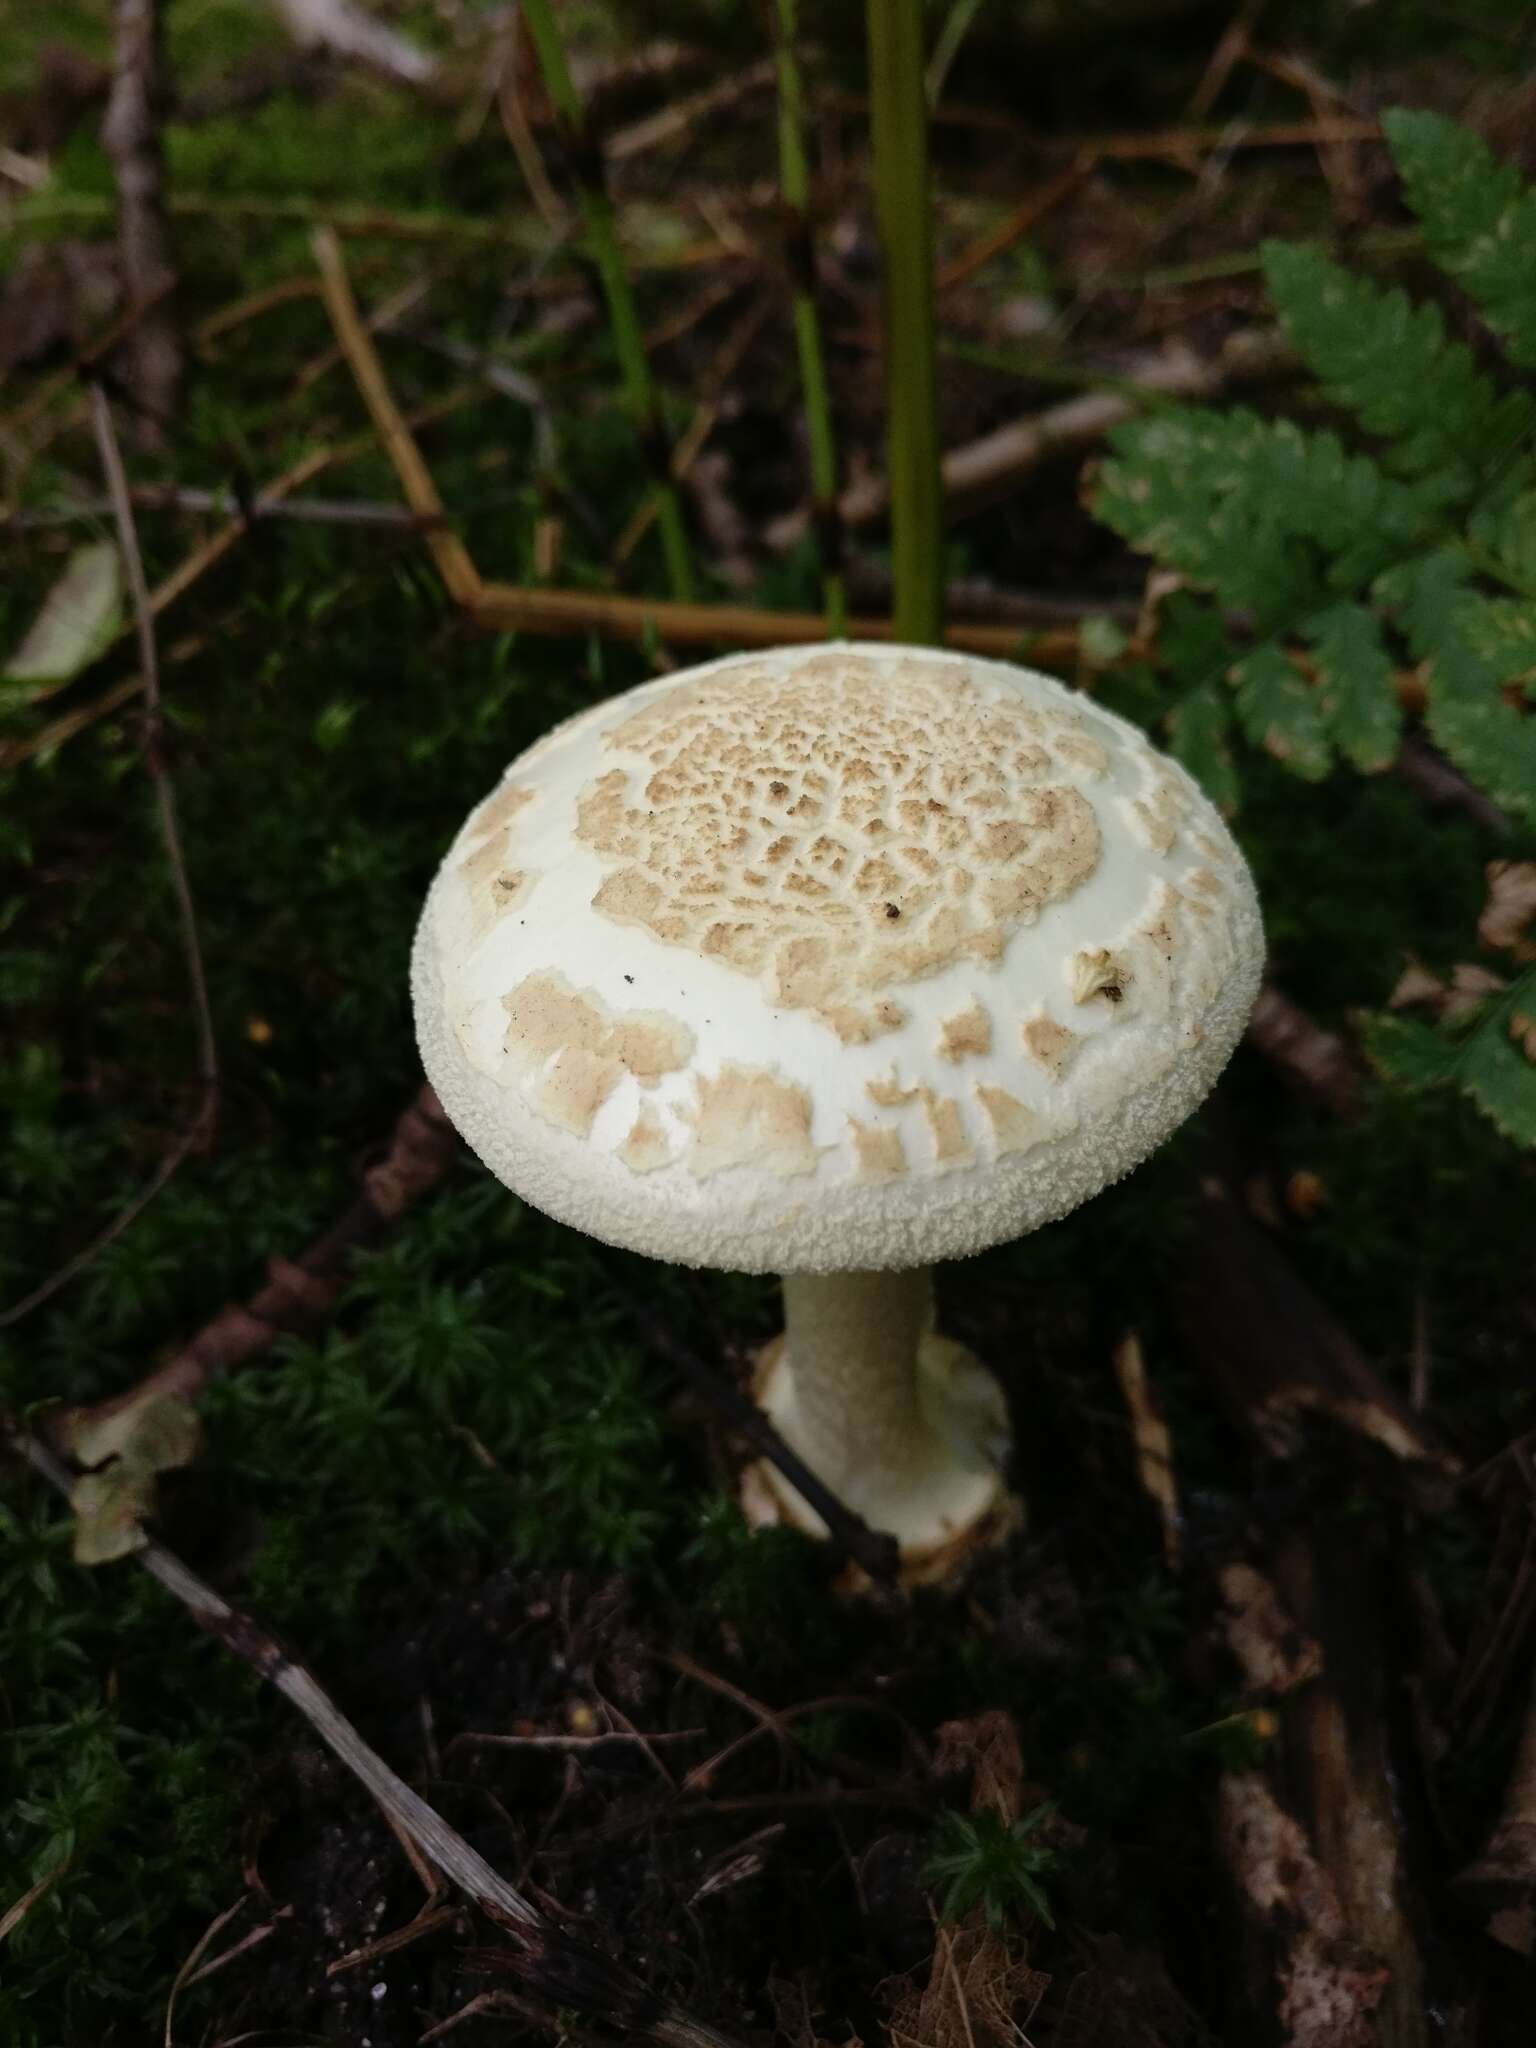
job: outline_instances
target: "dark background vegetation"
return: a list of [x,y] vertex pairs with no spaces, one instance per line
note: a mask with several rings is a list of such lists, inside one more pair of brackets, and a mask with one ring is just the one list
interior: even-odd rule
[[[1343,1892],[1316,1941],[1358,2007],[1308,2044],[1530,2041],[1532,1894],[1457,1884],[1499,1818],[1527,1706],[1536,1605],[1531,1164],[1457,1093],[1395,1090],[1359,1061],[1352,1118],[1249,1046],[1205,1115],[1136,1175],[1051,1231],[941,1274],[942,1315],[1008,1382],[1030,1528],[957,1599],[838,1605],[828,1556],[789,1534],[749,1537],[729,1502],[730,1432],[645,1334],[635,1305],[727,1373],[775,1326],[770,1284],[656,1268],[546,1222],[465,1161],[354,1265],[333,1315],[201,1393],[202,1455],[162,1489],[165,1538],[289,1643],[369,1737],[509,1878],[557,1901],[593,1943],[732,2037],[1112,2044],[1290,2041],[1282,1973],[1310,1904],[1265,1919],[1219,1820],[1234,1785],[1269,1784],[1336,1879],[1365,1784],[1386,1784],[1391,1937]],[[0,1337],[0,1404],[22,1424],[121,1391],[326,1228],[419,1084],[405,974],[415,909],[461,814],[556,719],[644,677],[669,649],[483,632],[452,607],[411,530],[263,519],[159,621],[168,762],[196,898],[222,1072],[216,1133],[74,1282]],[[379,12],[442,62],[428,92],[293,44],[255,3],[170,0],[164,154],[186,375],[161,432],[113,394],[135,482],[246,492],[367,425],[312,281],[311,222],[337,220],[364,310],[418,286],[380,343],[405,408],[468,389],[422,440],[444,502],[486,575],[564,585],[661,591],[655,536],[612,558],[647,478],[584,273],[535,210],[496,105],[509,21],[452,0]],[[160,2038],[171,1984],[216,1915],[239,1906],[202,1958],[253,1943],[177,1997],[177,2039],[410,2043],[487,1991],[516,1991],[489,1925],[447,1912],[409,1944],[329,1976],[328,1966],[417,1912],[422,1886],[370,1803],[284,1704],[130,1563],[80,1569],[57,1501],[18,1468],[0,1480],[0,1912],[44,1885],[0,1945],[0,2040],[24,2048]],[[938,261],[963,253],[1083,139],[1181,129],[1158,156],[1111,158],[940,305],[943,439],[951,447],[1183,346],[1205,356],[1262,309],[1260,238],[1316,234],[1422,288],[1425,266],[1372,248],[1406,218],[1382,143],[1250,148],[1249,129],[1424,104],[1461,117],[1517,163],[1533,132],[1531,11],[1511,3],[1249,7],[1249,48],[1195,113],[1230,6],[991,1],[957,48],[933,142]],[[54,700],[9,685],[1,708],[2,1298],[17,1300],[101,1229],[153,1171],[194,1106],[185,965],[133,702],[49,734],[135,667],[126,640]],[[771,553],[766,530],[806,501],[804,440],[777,235],[771,93],[752,88],[617,161],[612,186],[670,429],[717,407],[687,498],[702,587],[769,607],[820,603],[814,547]],[[112,533],[78,381],[56,377],[112,318],[113,171],[97,137],[111,32],[106,6],[65,0],[9,18],[0,41],[0,139],[44,178],[0,176],[6,528],[0,647],[18,643],[74,544]],[[1474,953],[1486,862],[1532,849],[1396,773],[1301,784],[1253,753],[1235,826],[1263,893],[1275,982],[1315,1025],[1352,1036],[1416,957],[1445,974]],[[877,253],[869,202],[860,10],[845,5],[804,23],[823,314],[844,472],[882,467]],[[1146,568],[1084,505],[1079,452],[1002,484],[949,528],[950,576],[1021,628],[1107,618],[1067,668],[1085,681],[1134,626]],[[702,3],[561,10],[571,49],[611,132],[740,72],[767,48],[755,8]],[[1267,1431],[1242,1398],[1245,1366],[1301,1382],[1339,1344],[1423,1430],[1406,1459],[1337,1416]],[[1170,1428],[1184,1528],[1178,1569],[1164,1553],[1110,1357],[1134,1330]],[[1257,1682],[1231,1646],[1234,1563],[1260,1576],[1328,1658],[1326,1680]],[[456,1736],[700,1729],[680,1746],[498,1752]],[[220,518],[143,506],[137,521],[151,584],[193,553]],[[309,487],[355,504],[399,502],[376,442]],[[786,1714],[698,1789],[682,1773],[762,1722],[714,1680]],[[471,2016],[450,2040],[506,2038],[549,2021],[537,2004]],[[854,540],[854,593],[884,609],[879,525]],[[936,1846],[977,1878],[937,1931]],[[569,187],[526,75],[531,124],[557,194]],[[295,293],[226,326],[221,310],[294,279]],[[556,437],[546,461],[522,385],[535,389]],[[990,1805],[966,1740],[1002,1772]],[[1000,1815],[960,1839],[944,1810]]]

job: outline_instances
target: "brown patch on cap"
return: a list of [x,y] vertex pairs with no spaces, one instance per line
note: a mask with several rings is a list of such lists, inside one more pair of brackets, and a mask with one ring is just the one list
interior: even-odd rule
[[1000,1155],[1029,1151],[1048,1135],[1046,1125],[1040,1115],[1003,1089],[978,1083],[974,1092],[990,1123],[996,1150]]
[[672,1148],[665,1129],[651,1104],[645,1101],[640,1107],[634,1123],[615,1155],[638,1174],[653,1171],[669,1163],[672,1157]]
[[1161,854],[1170,849],[1188,813],[1188,799],[1183,788],[1171,775],[1162,772],[1141,797],[1130,800],[1125,809],[1135,832],[1151,850]]
[[468,831],[472,842],[477,842],[510,826],[525,807],[533,801],[536,792],[531,788],[507,781],[480,806],[469,823]]
[[992,1033],[990,1016],[980,1001],[976,1000],[966,1009],[940,1022],[940,1035],[937,1050],[939,1057],[949,1062],[957,1062],[965,1057],[986,1055],[991,1049]]
[[1058,757],[1095,779],[1106,773],[1109,766],[1109,753],[1105,746],[1090,735],[1080,721],[1069,723],[1065,719],[1051,722],[1050,741],[1053,750]]
[[894,665],[833,649],[788,671],[744,663],[666,692],[605,735],[605,746],[644,756],[646,768],[606,770],[577,799],[577,835],[614,865],[592,898],[597,912],[713,957],[747,976],[769,975],[773,1001],[818,1015],[844,1042],[859,1043],[896,1024],[866,1000],[963,959],[996,961],[1010,932],[1077,888],[1098,865],[1101,844],[1092,805],[1070,784],[1040,778],[1092,765],[1105,751],[1070,721],[984,690],[950,666],[915,658]]
[[960,1164],[972,1158],[972,1149],[964,1129],[958,1102],[952,1098],[941,1096],[925,1085],[917,1090],[933,1143],[935,1164],[948,1167]]
[[1022,1023],[1021,1036],[1026,1053],[1049,1072],[1053,1078],[1059,1078],[1078,1050],[1080,1040],[1078,1035],[1042,1012]]
[[536,1077],[528,1099],[549,1120],[579,1136],[587,1136],[598,1109],[628,1073],[647,1083],[686,1065],[694,1050],[693,1034],[681,1021],[657,1011],[615,1013],[593,990],[578,991],[556,971],[533,974],[502,999],[509,1020],[502,1044],[516,1075]]
[[906,1012],[895,1002],[884,1000],[866,1008],[838,1004],[827,1007],[820,1013],[844,1045],[864,1044],[876,1037],[900,1029],[906,1020]]
[[786,1176],[812,1172],[817,1156],[811,1140],[811,1099],[805,1089],[769,1071],[726,1065],[713,1078],[700,1074],[688,1165],[700,1180],[734,1166],[753,1165]]
[[891,1128],[865,1124],[850,1115],[847,1120],[854,1150],[858,1177],[867,1179],[886,1178],[907,1172],[907,1161],[899,1133]]

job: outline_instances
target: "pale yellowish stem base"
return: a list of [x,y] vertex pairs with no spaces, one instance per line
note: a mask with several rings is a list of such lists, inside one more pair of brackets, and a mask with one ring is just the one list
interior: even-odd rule
[[[760,1353],[755,1392],[759,1403],[784,1439],[844,1503],[876,1529],[897,1536],[907,1581],[940,1579],[973,1551],[1016,1526],[1020,1514],[1002,1479],[1009,1435],[1005,1403],[996,1380],[964,1346],[934,1333],[931,1273],[923,1269],[910,1273],[794,1276],[785,1280],[786,1332]],[[774,1468],[762,1461],[750,1469],[743,1482],[743,1506],[753,1522],[783,1522],[819,1536],[827,1534],[821,1518]]]

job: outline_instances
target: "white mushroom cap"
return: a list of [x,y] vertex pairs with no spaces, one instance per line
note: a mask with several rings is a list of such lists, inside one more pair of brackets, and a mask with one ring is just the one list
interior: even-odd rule
[[1141,1162],[1206,1096],[1242,1032],[1260,980],[1263,938],[1252,878],[1222,819],[1189,776],[1134,727],[1040,673],[967,656],[862,643],[735,655],[635,688],[559,726],[519,757],[461,830],[431,889],[417,935],[412,978],[422,1059],[446,1111],[491,1171],[533,1205],[597,1238],[677,1263],[777,1273],[893,1269],[975,1252],[1060,1216]]

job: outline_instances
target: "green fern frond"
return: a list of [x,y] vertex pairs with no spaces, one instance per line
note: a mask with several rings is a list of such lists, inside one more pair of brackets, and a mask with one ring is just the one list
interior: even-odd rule
[[1268,640],[1236,663],[1232,672],[1239,721],[1247,737],[1308,781],[1324,779],[1332,764],[1332,747],[1319,695],[1277,643]]
[[1335,743],[1346,757],[1364,773],[1381,772],[1394,758],[1401,738],[1402,710],[1396,693],[1394,665],[1377,615],[1361,603],[1343,602],[1304,621],[1302,631],[1313,647],[1318,677],[1318,703]]
[[1523,1049],[1523,1038],[1536,1016],[1536,966],[1507,988],[1485,1002],[1456,1036],[1418,1020],[1384,1013],[1373,1020],[1367,1034],[1367,1047],[1375,1063],[1391,1079],[1413,1090],[1450,1084],[1469,1096],[1507,1138],[1526,1146],[1536,1145],[1536,1065]]
[[1353,592],[1423,541],[1432,529],[1432,508],[1424,493],[1384,472],[1370,457],[1348,452],[1334,433],[1306,431],[1289,420],[1270,421],[1242,407],[1226,413],[1171,407],[1116,429],[1100,478],[1095,510],[1132,545],[1208,587],[1229,607],[1251,612],[1260,631],[1273,631],[1325,602],[1330,591]]
[[1397,567],[1377,581],[1378,599],[1395,610],[1400,627],[1415,655],[1429,663],[1426,723],[1433,740],[1462,771],[1501,807],[1536,818],[1536,720],[1524,716],[1500,694],[1505,675],[1476,645],[1480,625],[1492,604],[1472,588],[1473,564],[1465,551],[1447,546]]
[[1383,127],[1411,206],[1421,220],[1427,248],[1439,267],[1456,280],[1480,308],[1490,327],[1503,338],[1511,360],[1525,368],[1536,367],[1536,266],[1530,253],[1536,248],[1536,191],[1524,187],[1517,172],[1494,156],[1481,139],[1445,117],[1425,111],[1399,109],[1383,115]]
[[1346,270],[1314,247],[1269,241],[1262,253],[1270,293],[1288,336],[1332,403],[1355,414],[1367,430],[1390,441],[1380,460],[1386,467],[1431,482],[1442,505],[1465,501],[1483,477],[1536,423],[1536,406],[1525,393],[1502,394],[1477,367],[1467,346],[1447,340],[1442,314],[1435,304],[1413,305],[1399,288],[1386,289]]

